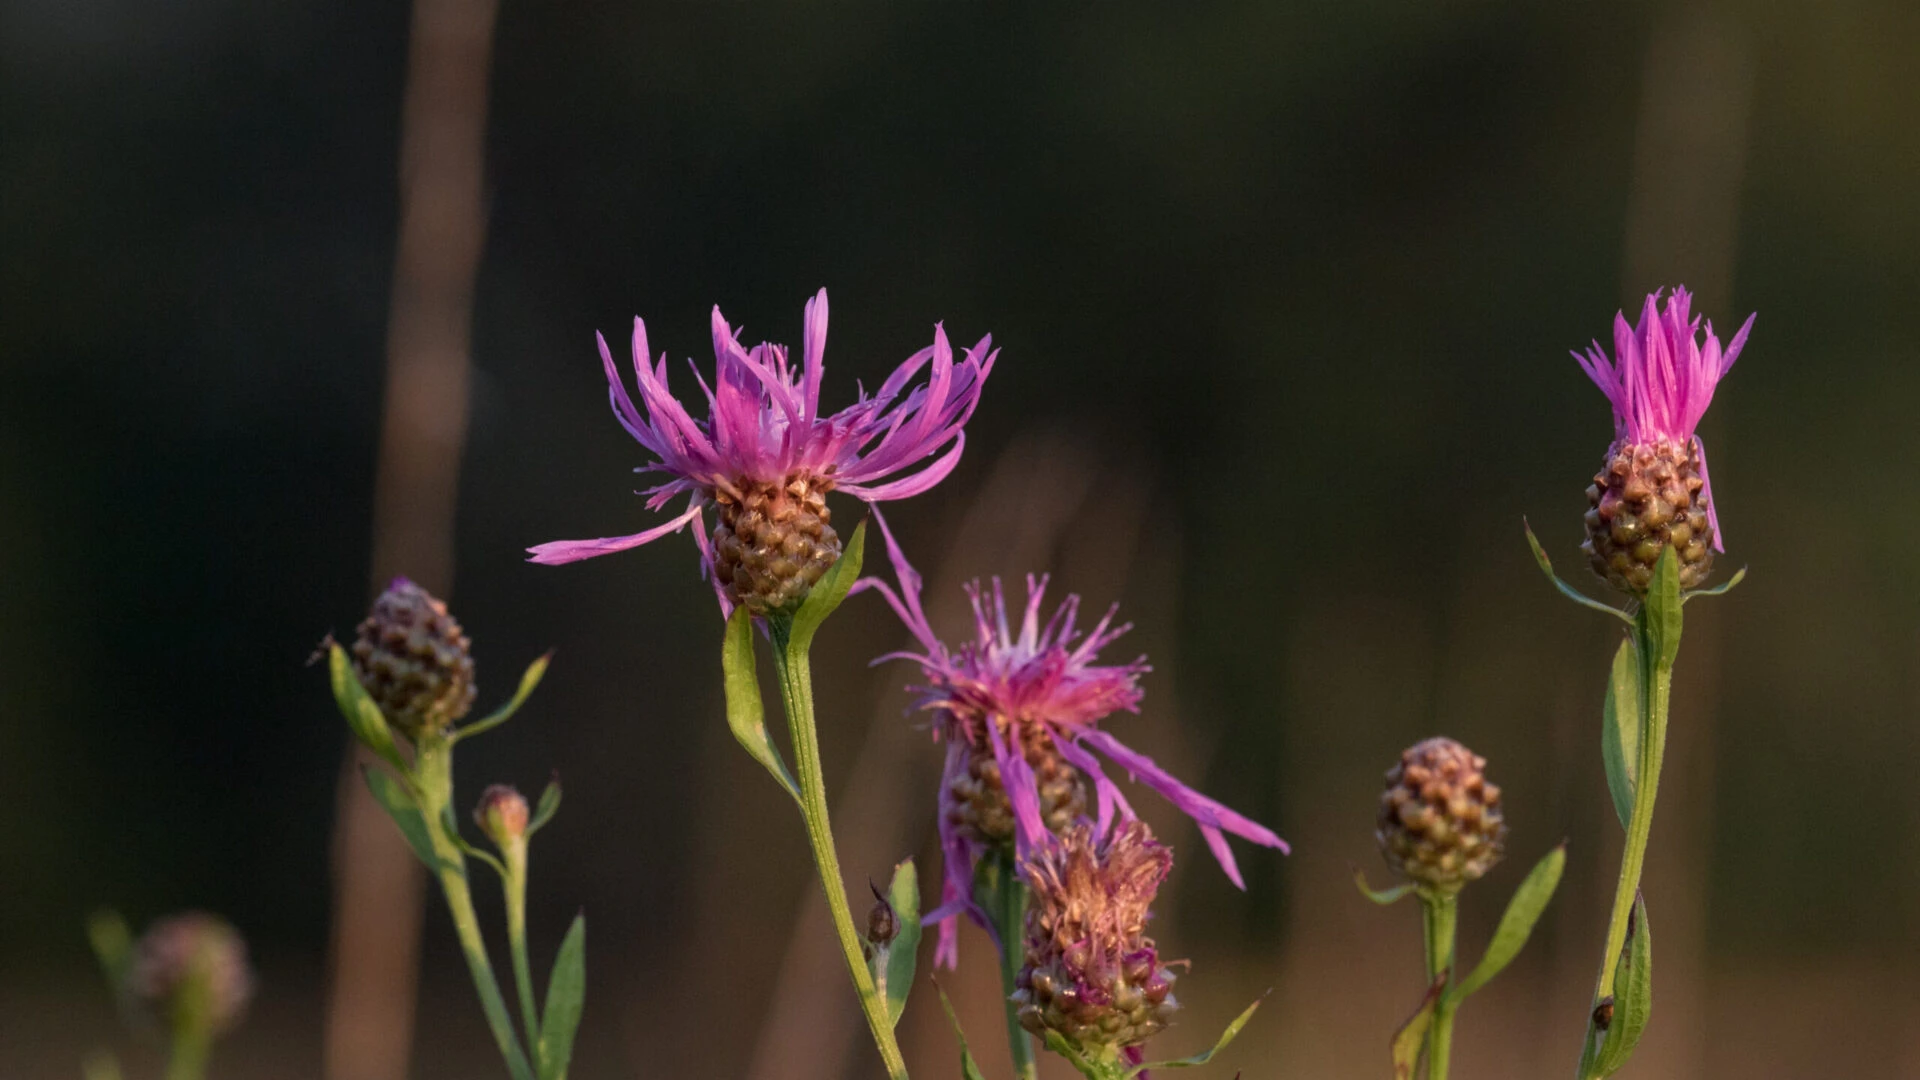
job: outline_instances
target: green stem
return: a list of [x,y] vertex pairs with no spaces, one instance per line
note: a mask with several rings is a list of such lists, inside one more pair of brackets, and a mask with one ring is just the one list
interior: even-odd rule
[[[1634,637],[1641,675],[1642,696],[1640,744],[1633,802],[1600,973],[1594,996],[1594,1007],[1614,994],[1614,980],[1642,876],[1664,754],[1668,720],[1672,672],[1670,664],[1661,662],[1655,654],[1655,644],[1647,610],[1644,605],[1635,620]],[[1599,1033],[1590,1018],[1587,1043],[1591,1049]]]
[[180,1025],[173,1033],[165,1075],[166,1080],[203,1080],[212,1042],[211,1033],[203,1022]]
[[1038,1067],[1033,1038],[1020,1023],[1012,997],[1016,989],[1016,980],[1024,961],[1023,941],[1025,912],[1028,901],[1028,889],[1015,870],[1011,850],[1002,846],[991,856],[989,894],[984,905],[1001,943],[1000,967],[1010,1055],[1017,1080],[1036,1080]]
[[528,843],[523,836],[508,843],[502,851],[507,874],[502,878],[512,965],[528,1045],[538,1044],[541,1026],[534,990],[526,938],[526,904]]
[[803,816],[811,849],[840,943],[864,1013],[890,1079],[906,1080],[908,1074],[885,999],[879,994],[867,964],[849,906],[831,830],[811,687],[810,666],[807,655],[788,656],[788,620],[778,617],[768,620],[773,653],[792,741]]
[[424,823],[439,863],[437,874],[485,1015],[513,1080],[534,1080],[534,1072],[514,1030],[512,1021],[488,959],[466,876],[464,854],[448,828],[452,795],[451,743],[443,738],[428,738],[419,745],[412,776]]
[[1446,1080],[1449,1072],[1452,1026],[1455,1002],[1451,999],[1457,919],[1457,893],[1428,893],[1423,891],[1420,895],[1423,913],[1426,968],[1429,986],[1445,974],[1449,992],[1443,993],[1436,1003],[1428,1037],[1427,1060],[1427,1080]]

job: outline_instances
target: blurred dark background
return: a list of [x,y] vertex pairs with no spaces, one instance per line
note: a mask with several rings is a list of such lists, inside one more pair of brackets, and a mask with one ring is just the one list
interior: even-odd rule
[[[524,564],[528,543],[634,532],[652,519],[629,493],[643,454],[609,417],[592,332],[621,343],[639,313],[657,350],[710,363],[706,315],[716,301],[750,340],[797,341],[803,300],[824,284],[834,303],[827,396],[837,406],[929,340],[932,322],[1005,348],[956,475],[890,513],[958,634],[959,581],[1049,567],[1097,608],[1118,598],[1155,663],[1145,711],[1112,729],[1295,842],[1291,859],[1240,849],[1249,892],[1225,884],[1190,827],[1146,794],[1139,801],[1182,855],[1156,936],[1195,963],[1168,1050],[1196,1049],[1249,998],[1275,991],[1217,1076],[1383,1076],[1388,1034],[1419,999],[1418,918],[1356,897],[1349,862],[1384,877],[1369,835],[1379,776],[1406,743],[1442,731],[1485,753],[1508,794],[1511,860],[1466,896],[1465,949],[1477,951],[1526,866],[1564,835],[1572,842],[1567,882],[1526,957],[1462,1014],[1457,1066],[1465,1076],[1553,1075],[1575,1058],[1619,847],[1597,754],[1599,697],[1616,630],[1553,595],[1528,559],[1523,514],[1575,582],[1583,490],[1611,434],[1605,402],[1567,357],[1653,288],[1685,281],[1724,334],[1757,309],[1754,337],[1706,422],[1736,593],[1691,607],[1647,898],[1661,937],[1658,1008],[1635,1077],[1920,1077],[1920,480],[1920,125],[1920,10],[1908,3],[1539,5],[1520,3],[535,3],[507,0],[495,29],[466,445],[460,458],[451,603],[475,640],[485,705],[542,649],[559,649],[546,686],[512,725],[462,750],[463,802],[487,782],[566,778],[567,805],[536,847],[532,926],[540,968],[576,907],[590,916],[590,986],[575,1076],[876,1076],[826,939],[797,822],[721,722],[715,612],[687,537],[564,569]],[[308,653],[365,611],[399,209],[396,191],[410,14],[404,4],[4,0],[0,7],[0,1023],[0,1076],[71,1076],[91,1046],[128,1048],[84,944],[84,914],[111,903],[139,922],[185,906],[223,911],[248,934],[261,974],[252,1020],[215,1058],[218,1077],[321,1077],[340,722]],[[934,750],[903,711],[908,668],[864,666],[902,636],[872,597],[852,600],[816,652],[825,740],[852,884],[918,852],[931,878]],[[497,1073],[443,910],[426,908],[414,1076]],[[975,933],[950,988],[991,1071],[1002,1071],[988,947]],[[958,1075],[938,1010],[919,996],[904,1027],[917,1076]]]

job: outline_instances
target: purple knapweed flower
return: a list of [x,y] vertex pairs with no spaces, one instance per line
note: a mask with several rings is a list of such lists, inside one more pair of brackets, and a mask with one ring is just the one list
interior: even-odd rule
[[1691,296],[1677,286],[1661,310],[1658,290],[1647,297],[1638,325],[1630,327],[1621,312],[1614,323],[1615,355],[1611,362],[1597,340],[1586,354],[1572,354],[1591,380],[1607,395],[1614,413],[1615,439],[1588,493],[1587,539],[1583,546],[1595,571],[1624,592],[1644,594],[1661,553],[1671,547],[1678,558],[1682,588],[1696,588],[1710,573],[1713,552],[1725,550],[1712,496],[1704,447],[1695,430],[1718,385],[1740,354],[1755,318],[1751,314],[1724,350],[1709,323],[1690,317]]
[[[740,603],[759,616],[792,609],[840,554],[840,540],[831,528],[824,495],[836,489],[872,504],[922,493],[950,474],[964,450],[966,425],[997,356],[988,335],[956,361],[943,328],[936,323],[933,344],[908,357],[873,394],[829,416],[819,407],[829,306],[824,288],[806,305],[801,365],[791,366],[786,346],[765,343],[745,350],[717,307],[711,316],[716,373],[712,385],[693,372],[708,405],[708,419],[696,421],[669,389],[666,357],[652,364],[644,323],[635,319],[632,352],[643,415],[630,397],[603,336],[598,339],[616,419],[658,461],[637,471],[663,473],[668,479],[646,491],[648,509],[658,510],[679,495],[689,496],[686,511],[655,527],[630,536],[546,543],[529,549],[532,562],[556,565],[632,548],[690,525],[725,612]],[[710,543],[702,511],[709,502],[717,507],[717,524]],[[905,471],[937,454],[933,461],[915,473]],[[927,378],[909,387],[925,368]]]
[[1032,896],[1024,933],[1024,958],[1011,999],[1022,1027],[1036,1035],[1055,1031],[1083,1057],[1139,1063],[1139,1054],[1121,1055],[1165,1028],[1179,1006],[1171,991],[1176,975],[1161,963],[1154,940],[1144,933],[1157,892],[1172,868],[1173,855],[1141,820],[1127,819],[1104,835],[1083,821],[1060,836],[1045,836],[1021,865]]
[[1137,712],[1143,694],[1137,679],[1149,669],[1143,657],[1119,666],[1097,664],[1097,654],[1131,627],[1113,624],[1117,604],[1083,637],[1076,629],[1079,599],[1070,595],[1044,623],[1041,616],[1046,580],[1029,576],[1027,606],[1017,628],[1010,623],[1003,591],[997,578],[987,593],[977,582],[969,587],[975,621],[975,638],[951,650],[934,635],[921,604],[921,578],[904,556],[882,515],[876,514],[900,586],[867,577],[855,586],[880,591],[917,640],[920,650],[889,654],[874,662],[907,658],[919,664],[926,681],[918,705],[935,713],[934,735],[948,744],[940,797],[939,831],[945,866],[941,906],[927,918],[942,924],[937,959],[949,967],[957,960],[957,915],[963,913],[986,925],[971,899],[970,885],[975,862],[991,847],[1012,843],[1017,858],[1025,859],[1043,838],[1063,833],[1086,813],[1088,782],[1094,790],[1096,831],[1104,836],[1116,820],[1135,816],[1120,788],[1106,776],[1096,751],[1160,794],[1193,819],[1230,880],[1245,888],[1225,832],[1283,851],[1288,847],[1275,833],[1193,790],[1095,725],[1115,711]]

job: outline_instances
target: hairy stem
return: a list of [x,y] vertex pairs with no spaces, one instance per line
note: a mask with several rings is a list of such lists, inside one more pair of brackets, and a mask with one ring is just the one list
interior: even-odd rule
[[[1453,974],[1457,917],[1457,894],[1421,892],[1427,978],[1430,985],[1445,974],[1449,992],[1454,981]],[[1436,1004],[1428,1035],[1427,1080],[1446,1080],[1449,1070],[1454,1003],[1449,993],[1443,993]]]
[[801,807],[810,845],[830,911],[863,1012],[890,1079],[903,1080],[909,1075],[896,1039],[888,1007],[871,977],[849,907],[830,823],[812,698],[810,665],[806,655],[788,656],[788,620],[777,618],[769,620],[771,642],[794,753],[796,778],[801,792]]
[[513,1080],[534,1080],[534,1073],[518,1038],[490,962],[473,905],[465,868],[464,854],[448,829],[452,791],[451,745],[442,739],[427,739],[418,748],[413,775],[420,810],[438,862],[436,871],[485,1015]]

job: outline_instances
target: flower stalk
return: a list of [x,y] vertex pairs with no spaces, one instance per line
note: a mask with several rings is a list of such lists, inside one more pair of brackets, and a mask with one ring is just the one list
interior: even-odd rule
[[1025,960],[1023,943],[1030,890],[1015,868],[1012,849],[1002,844],[981,860],[976,881],[976,902],[984,909],[999,944],[1003,1007],[1006,1019],[1010,1057],[1017,1080],[1036,1080],[1038,1066],[1033,1039],[1019,1019],[1019,1006],[1012,996],[1019,990],[1018,977]]
[[1458,904],[1458,893],[1423,889],[1418,891],[1423,913],[1423,936],[1425,944],[1426,973],[1429,984],[1439,984],[1444,988],[1436,1001],[1428,1035],[1427,1060],[1427,1080],[1448,1080],[1452,1026],[1458,1001],[1452,993]]

